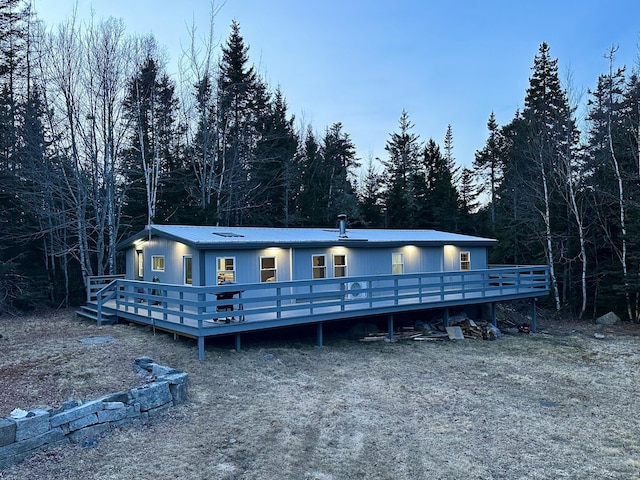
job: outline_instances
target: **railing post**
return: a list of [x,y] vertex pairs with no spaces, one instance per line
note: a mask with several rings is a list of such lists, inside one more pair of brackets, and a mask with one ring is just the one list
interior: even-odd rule
[[323,346],[323,326],[322,322],[318,322],[316,331],[317,335],[317,340],[316,344],[319,348]]
[[179,308],[180,314],[179,319],[181,324],[184,323],[184,318],[183,314],[184,310],[184,292],[182,291],[180,291],[179,296],[179,302],[180,300]]
[[97,297],[97,326],[101,326],[102,324],[102,296]]
[[398,305],[399,303],[399,293],[398,282],[399,284],[398,278],[394,278],[394,305]]
[[276,297],[277,299],[276,304],[277,308],[276,317],[277,319],[281,319],[282,315],[282,308],[281,291],[281,287],[276,288]]
[[537,322],[536,303],[536,299],[534,296],[531,300],[531,330],[533,333],[537,333]]

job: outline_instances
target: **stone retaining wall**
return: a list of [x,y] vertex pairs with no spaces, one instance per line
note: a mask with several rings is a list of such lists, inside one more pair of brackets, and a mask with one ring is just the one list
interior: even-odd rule
[[95,442],[95,437],[112,427],[138,422],[142,422],[172,406],[185,403],[188,398],[188,374],[156,363],[148,357],[142,357],[135,360],[134,369],[153,381],[140,387],[133,388],[126,392],[118,392],[92,400],[83,402],[72,400],[66,402],[56,409],[50,408],[40,408],[29,411],[14,411],[10,416],[0,420],[0,468],[22,461],[36,451],[66,443]]

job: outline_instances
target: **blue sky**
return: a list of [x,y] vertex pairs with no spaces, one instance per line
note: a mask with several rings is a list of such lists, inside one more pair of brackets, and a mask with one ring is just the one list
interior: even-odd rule
[[[363,161],[370,157],[386,158],[385,145],[390,133],[396,131],[402,109],[406,109],[422,141],[432,138],[442,146],[448,124],[452,124],[454,156],[459,165],[470,166],[475,151],[483,147],[487,136],[486,122],[492,110],[501,125],[510,121],[517,109],[522,107],[534,57],[541,42],[548,42],[553,58],[558,58],[561,78],[572,76],[572,90],[586,98],[586,90],[595,86],[598,75],[606,72],[608,65],[604,55],[613,44],[619,45],[616,65],[635,69],[640,51],[640,2],[629,0],[539,0],[534,2],[461,0],[455,1],[403,0],[386,1],[370,0],[229,0],[215,3],[220,9],[215,19],[216,36],[222,43],[228,36],[231,19],[237,20],[249,49],[250,58],[272,87],[280,86],[298,123],[311,123],[320,134],[333,122],[342,122]],[[97,19],[112,16],[123,19],[128,33],[153,33],[174,62],[173,71],[182,47],[188,45],[188,27],[193,21],[203,35],[208,29],[210,3],[206,0],[79,0],[78,15],[86,18],[93,7]],[[38,17],[51,27],[72,13],[72,3],[68,0],[34,0]]]

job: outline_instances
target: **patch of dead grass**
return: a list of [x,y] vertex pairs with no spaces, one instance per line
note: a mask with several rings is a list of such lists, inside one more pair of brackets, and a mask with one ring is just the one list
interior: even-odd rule
[[[0,416],[6,416],[14,407],[27,408],[43,404],[56,405],[70,397],[86,399],[137,385],[143,381],[132,372],[133,358],[146,354],[159,362],[190,373],[190,403],[156,418],[143,427],[118,430],[101,438],[97,448],[83,449],[76,445],[56,448],[0,472],[0,478],[5,479],[282,479],[522,479],[591,478],[628,479],[640,476],[640,423],[637,419],[640,356],[637,333],[626,324],[619,332],[608,326],[604,340],[594,339],[591,324],[545,325],[547,334],[506,336],[498,341],[360,343],[326,335],[326,348],[316,349],[312,344],[254,340],[243,343],[243,352],[232,352],[230,339],[207,343],[207,360],[198,362],[195,342],[162,334],[154,335],[146,328],[122,325],[101,328],[74,319],[71,311],[52,315],[0,320],[0,381],[4,392],[0,399]],[[79,339],[105,335],[115,337],[116,342],[85,346]]]

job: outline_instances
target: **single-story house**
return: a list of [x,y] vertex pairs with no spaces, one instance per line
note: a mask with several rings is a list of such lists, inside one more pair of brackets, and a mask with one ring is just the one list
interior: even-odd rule
[[153,225],[120,243],[118,249],[126,252],[126,278],[130,280],[153,281],[181,285],[207,286],[230,282],[244,284],[358,276],[431,272],[476,270],[488,268],[488,248],[495,244],[497,240],[432,230],[366,229],[346,229],[346,219],[340,218],[338,228],[286,228]]

